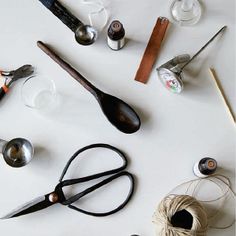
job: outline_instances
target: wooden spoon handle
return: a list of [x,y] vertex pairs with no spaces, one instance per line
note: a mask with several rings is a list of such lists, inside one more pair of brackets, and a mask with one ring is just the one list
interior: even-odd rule
[[42,42],[38,40],[37,44],[39,48],[43,51],[53,60],[59,65],[66,71],[75,79],[87,90],[91,93],[97,98],[100,91],[101,90],[99,90],[87,80],[77,71],[70,65],[61,58],[51,49]]

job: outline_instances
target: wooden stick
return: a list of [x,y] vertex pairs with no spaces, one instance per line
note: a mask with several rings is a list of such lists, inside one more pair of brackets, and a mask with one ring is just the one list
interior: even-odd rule
[[236,120],[232,109],[223,90],[223,88],[218,78],[214,69],[213,68],[209,68],[209,71],[213,80],[214,80],[217,88],[222,97],[225,104],[229,112],[229,115],[230,113],[232,120],[233,118],[234,123],[236,123]]

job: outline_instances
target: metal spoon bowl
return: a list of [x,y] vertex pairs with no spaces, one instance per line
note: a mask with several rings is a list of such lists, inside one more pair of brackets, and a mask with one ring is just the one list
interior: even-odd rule
[[81,24],[75,31],[75,38],[78,43],[82,45],[90,45],[94,43],[96,41],[97,37],[97,32],[92,26],[88,25]]
[[75,38],[78,43],[82,45],[90,45],[94,43],[97,38],[97,32],[92,26],[83,24],[80,20],[76,17],[62,4],[59,1],[55,0],[38,0],[47,8],[57,17],[69,28],[75,33]]
[[34,149],[32,145],[28,140],[21,138],[15,138],[5,144],[2,151],[3,157],[6,162],[6,163],[12,167],[21,167],[26,165],[30,162],[33,157],[34,151]]

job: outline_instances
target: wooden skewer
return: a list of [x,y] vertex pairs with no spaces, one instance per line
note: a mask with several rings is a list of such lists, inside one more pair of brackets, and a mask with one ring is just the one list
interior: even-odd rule
[[226,96],[223,90],[223,88],[218,78],[214,69],[213,68],[209,68],[209,71],[213,80],[215,81],[216,86],[222,97],[232,119],[233,119],[234,123],[236,123],[235,115],[234,114],[229,102],[228,101]]

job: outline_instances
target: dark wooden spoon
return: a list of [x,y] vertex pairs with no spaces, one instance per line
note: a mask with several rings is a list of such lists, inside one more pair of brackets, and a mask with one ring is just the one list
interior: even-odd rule
[[100,90],[93,85],[82,76],[82,75],[66,62],[62,59],[51,49],[42,42],[38,41],[37,43],[38,47],[42,50],[58,64],[65,70],[74,78],[86,89],[91,93],[92,93],[98,102],[104,114],[107,118],[116,128],[122,132],[127,133],[133,133],[137,131],[141,126],[141,122],[139,117],[136,113],[130,106],[120,99],[111,95],[105,93]]

